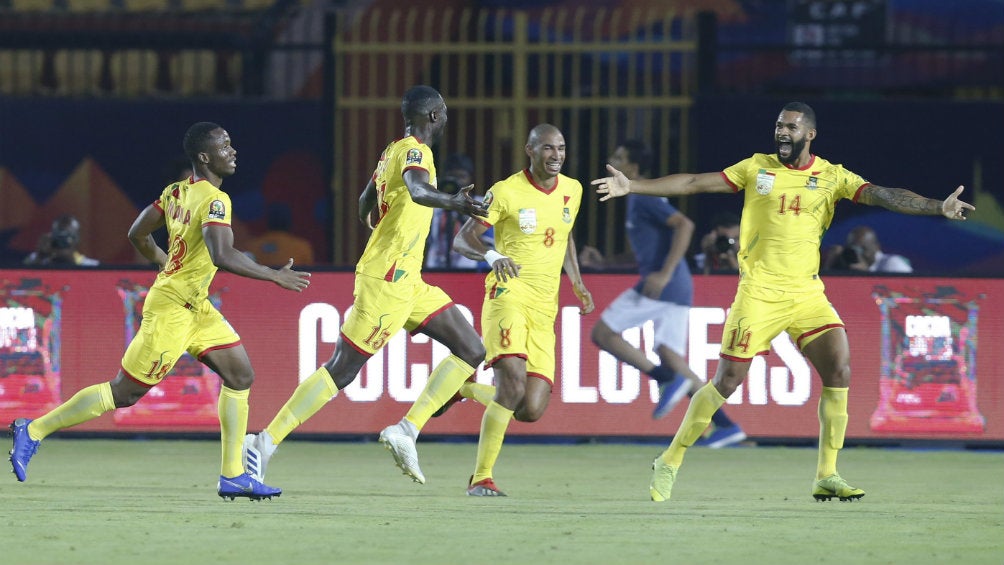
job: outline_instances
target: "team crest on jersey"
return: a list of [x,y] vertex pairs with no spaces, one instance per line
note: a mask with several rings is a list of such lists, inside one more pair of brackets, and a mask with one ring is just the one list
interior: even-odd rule
[[483,203],[485,208],[489,208],[492,203],[494,198],[493,192],[490,190],[488,191],[487,191],[483,199]]
[[226,214],[225,205],[221,200],[215,200],[210,203],[209,207],[208,216],[211,219],[216,219],[220,220],[225,219]]
[[409,149],[406,155],[406,165],[419,164],[422,162],[422,151],[416,148],[412,148],[414,149]]
[[776,174],[770,172],[765,169],[760,169],[757,174],[756,181],[756,186],[755,188],[758,193],[762,195],[767,195],[772,191],[773,185],[776,178]]
[[810,176],[807,180],[806,185],[806,189],[810,190],[814,190],[818,189],[818,180],[816,176]]
[[533,207],[528,209],[520,209],[518,213],[519,229],[526,234],[531,234],[535,232],[537,225],[536,211]]
[[563,222],[567,224],[572,222],[572,220],[570,212],[570,208],[564,206],[562,214],[562,218]]

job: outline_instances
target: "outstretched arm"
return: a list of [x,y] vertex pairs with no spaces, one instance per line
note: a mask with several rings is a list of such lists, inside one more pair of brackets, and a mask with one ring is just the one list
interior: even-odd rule
[[435,186],[431,185],[428,171],[416,168],[406,170],[403,174],[403,179],[413,201],[424,206],[454,210],[470,216],[487,217],[487,208],[484,204],[473,199],[470,194],[473,189],[473,184],[462,188],[456,193],[452,194],[439,191]]
[[900,188],[892,188],[869,184],[864,187],[857,201],[864,204],[883,207],[889,210],[902,213],[916,215],[941,215],[953,220],[965,220],[965,210],[975,210],[975,207],[958,199],[964,187],[960,185],[956,190],[943,201],[923,197],[909,190]]
[[599,201],[605,201],[614,197],[624,196],[629,193],[635,193],[662,196],[675,196],[711,192],[734,192],[733,188],[728,184],[720,173],[703,173],[697,174],[683,173],[670,175],[655,179],[640,179],[630,180],[620,171],[608,164],[606,167],[611,176],[591,181],[591,185],[595,186],[597,193],[602,195]]
[[310,273],[292,269],[293,259],[289,259],[286,265],[278,270],[267,267],[258,263],[233,247],[233,233],[230,226],[216,225],[210,225],[202,227],[203,237],[213,263],[219,268],[229,272],[250,278],[272,281],[283,288],[299,292],[305,289],[309,284]]

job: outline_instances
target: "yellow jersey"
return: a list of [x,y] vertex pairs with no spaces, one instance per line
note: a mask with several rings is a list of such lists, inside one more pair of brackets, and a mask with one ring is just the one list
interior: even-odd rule
[[735,191],[745,191],[740,227],[740,242],[739,259],[741,279],[770,287],[788,290],[806,290],[823,287],[818,275],[821,241],[833,218],[836,202],[841,199],[856,200],[862,188],[869,183],[856,174],[815,155],[805,167],[797,169],[782,164],[775,155],[755,154],[753,156],[725,169],[722,175]]
[[410,169],[422,169],[428,171],[431,185],[436,186],[436,174],[433,153],[429,147],[413,135],[392,142],[384,149],[372,177],[377,190],[378,221],[355,268],[357,273],[379,278],[392,282],[403,281],[416,283],[420,280],[426,242],[430,229],[434,209],[414,202],[403,179],[404,172]]
[[578,180],[559,174],[551,187],[542,187],[535,184],[529,170],[525,169],[493,185],[484,197],[488,208],[488,217],[478,220],[494,229],[495,248],[520,266],[519,276],[504,283],[498,281],[492,271],[486,278],[486,289],[492,299],[506,292],[528,305],[538,305],[545,311],[556,311],[562,270],[568,242],[581,203],[582,187]]
[[213,225],[231,226],[231,201],[228,194],[204,179],[193,182],[191,177],[185,181],[173,183],[164,189],[159,199],[153,203],[164,215],[168,234],[168,259],[151,289],[162,292],[176,302],[196,308],[207,298],[209,287],[218,269],[213,262],[202,234],[203,227]]

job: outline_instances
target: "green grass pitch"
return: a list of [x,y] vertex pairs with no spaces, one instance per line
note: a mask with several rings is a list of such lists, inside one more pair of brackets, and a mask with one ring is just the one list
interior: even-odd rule
[[272,461],[267,482],[284,488],[283,496],[268,502],[222,501],[215,493],[220,448],[215,441],[51,439],[44,442],[31,464],[27,483],[18,483],[10,473],[0,483],[0,563],[8,565],[49,564],[244,564],[589,564],[772,565],[835,564],[1001,564],[1004,560],[1004,454],[998,451],[914,450],[852,447],[841,452],[840,473],[868,494],[857,502],[815,502],[810,495],[816,456],[815,449],[774,447],[690,449],[670,501],[659,504],[648,501],[649,464],[662,447],[631,444],[544,445],[508,443],[504,448],[494,477],[508,498],[481,499],[464,496],[477,448],[473,443],[418,442],[427,485],[413,484],[394,467],[391,456],[377,443],[287,441]]

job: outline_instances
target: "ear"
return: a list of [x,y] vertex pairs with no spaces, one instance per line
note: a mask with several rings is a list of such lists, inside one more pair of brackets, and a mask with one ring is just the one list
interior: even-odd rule
[[437,111],[431,111],[428,115],[429,123],[434,123],[439,120],[438,119],[438,115]]
[[203,152],[199,152],[201,153],[198,153],[198,158],[200,162],[204,164],[208,164],[209,162],[209,158],[207,154]]
[[817,130],[814,128],[808,131],[806,136],[807,140],[811,141],[814,140],[817,134]]

